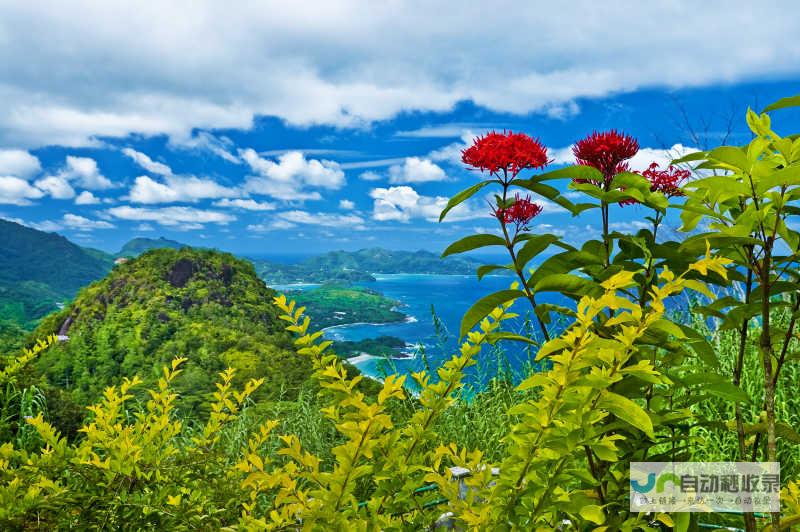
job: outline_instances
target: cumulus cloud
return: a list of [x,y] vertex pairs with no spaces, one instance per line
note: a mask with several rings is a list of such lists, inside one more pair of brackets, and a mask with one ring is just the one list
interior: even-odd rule
[[184,202],[194,202],[204,199],[209,199],[240,196],[238,189],[223,186],[210,179],[191,176],[179,176],[171,175],[165,177],[163,183],[159,182],[148,176],[140,176],[135,179],[128,196],[129,200],[134,203],[149,204]]
[[[414,189],[408,186],[397,186],[386,188],[375,188],[370,193],[370,197],[374,199],[372,218],[378,221],[394,221],[407,222],[413,219],[420,218],[429,221],[438,221],[441,212],[450,200],[442,196],[433,197],[421,195]],[[474,207],[469,203],[462,203],[448,214],[446,221],[453,222],[483,217],[487,215],[486,210]]]
[[[367,10],[357,3],[316,3],[301,12],[290,2],[237,4],[235,8],[212,1],[193,2],[190,14],[183,3],[111,5],[100,2],[5,2],[0,10],[0,20],[14,21],[4,26],[2,105],[0,112],[0,144],[9,146],[92,145],[102,136],[123,137],[131,133],[192,138],[192,131],[216,128],[250,128],[256,115],[276,116],[294,125],[360,126],[410,110],[448,111],[459,101],[470,100],[495,111],[519,113],[538,112],[558,118],[573,111],[573,101],[652,87],[687,87],[796,75],[800,66],[800,44],[792,37],[800,23],[800,14],[788,0],[764,5],[760,15],[771,24],[750,24],[743,10],[720,10],[716,3],[693,4],[677,2],[610,3],[602,11],[588,0],[544,6],[531,4],[486,11],[485,6],[451,2],[435,9],[449,14],[448,25],[431,15],[432,10],[381,4]],[[481,41],[464,28],[537,28],[534,42],[525,31],[504,31]],[[749,31],[720,33],[709,43],[708,27],[746,27]],[[681,20],[681,24],[664,32],[664,20]],[[608,32],[625,19],[626,31]],[[84,79],[87,71],[93,72],[91,85]],[[402,40],[385,38],[389,35],[404,35]]]
[[229,150],[233,148],[233,142],[228,138],[223,136],[217,137],[210,133],[203,131],[197,131],[188,136],[177,135],[171,137],[169,143],[171,147],[179,149],[201,151],[205,151],[213,154],[229,162],[236,164],[241,164],[241,160]]
[[75,204],[80,205],[91,205],[100,203],[100,199],[93,195],[93,193],[89,191],[82,191],[75,199]]
[[75,192],[67,178],[59,175],[52,176],[48,176],[38,180],[35,183],[36,187],[53,198],[56,199],[70,199],[75,196]]
[[294,200],[321,199],[321,194],[310,188],[320,188],[332,190],[340,189],[345,183],[344,173],[337,162],[325,160],[307,159],[302,152],[294,151],[281,154],[276,161],[262,157],[254,150],[249,148],[239,151],[239,155],[256,175],[250,176],[244,184],[244,190],[251,193],[269,196],[278,199],[290,201]]
[[147,155],[141,152],[139,152],[130,148],[123,148],[122,153],[133,160],[138,165],[149,172],[159,175],[166,176],[172,175],[172,171],[170,167],[162,163],[154,161]]
[[176,206],[160,208],[147,208],[127,206],[121,206],[108,209],[107,214],[115,218],[124,220],[146,222],[154,222],[164,226],[177,226],[182,225],[185,229],[187,224],[192,224],[196,227],[202,227],[202,224],[211,223],[225,225],[236,220],[235,216],[222,212],[192,208],[183,206]]
[[252,211],[271,211],[277,208],[276,204],[271,202],[258,202],[252,199],[234,199],[224,198],[213,203],[214,206],[219,207],[224,207],[235,208]]
[[113,188],[114,184],[106,177],[102,175],[95,160],[87,157],[67,156],[64,164],[59,171],[51,175],[46,175],[35,182],[35,186],[55,199],[70,199],[75,197],[74,185],[89,190],[100,190]]
[[355,204],[353,201],[346,199],[341,199],[339,202],[339,208],[345,210],[352,210],[355,208]]
[[0,204],[9,204],[22,206],[31,204],[31,200],[38,199],[44,196],[44,192],[38,188],[33,186],[25,180],[12,176],[0,176]]
[[300,210],[293,210],[275,214],[277,218],[290,223],[295,224],[313,225],[329,227],[344,228],[349,228],[359,230],[365,229],[364,220],[361,216],[351,215],[324,213],[312,213]]
[[268,222],[257,224],[251,224],[246,227],[247,230],[253,232],[266,232],[278,230],[283,230],[290,229],[296,227],[296,224],[285,220],[273,220]]
[[394,165],[389,168],[389,181],[394,184],[409,183],[417,183],[435,181],[444,181],[447,177],[443,169],[428,159],[417,157],[407,157],[402,165]]
[[383,179],[379,173],[372,171],[366,171],[359,174],[359,179],[366,181],[379,181]]
[[41,169],[41,165],[39,159],[25,150],[15,149],[0,149],[0,175],[8,175],[17,177],[26,178],[38,173]]
[[115,227],[114,225],[108,222],[100,220],[93,220],[74,214],[68,213],[63,216],[61,221],[64,226],[80,231],[91,231],[95,229],[110,229]]

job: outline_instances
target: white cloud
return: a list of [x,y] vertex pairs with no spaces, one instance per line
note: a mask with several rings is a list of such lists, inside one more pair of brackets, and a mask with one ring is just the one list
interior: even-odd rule
[[285,220],[275,220],[265,223],[248,225],[246,228],[248,231],[255,232],[267,232],[277,230],[283,230],[292,228],[296,227],[296,224]]
[[345,210],[352,210],[355,208],[355,204],[353,201],[345,199],[341,199],[339,202],[339,208]]
[[61,225],[53,221],[47,220],[40,222],[33,222],[14,217],[4,217],[0,216],[0,217],[27,227],[46,232],[54,232],[64,229]]
[[0,204],[9,204],[21,206],[30,204],[32,200],[41,198],[45,195],[41,190],[29,184],[26,180],[11,176],[0,176]]
[[35,184],[37,188],[46,193],[55,199],[70,199],[75,196],[75,192],[67,179],[59,175],[52,176],[47,176],[36,181]]
[[229,151],[233,146],[233,142],[226,137],[217,137],[205,131],[197,131],[190,136],[176,135],[170,138],[170,146],[174,148],[199,151],[207,151],[229,162],[236,164],[241,164],[241,160]]
[[201,226],[206,223],[212,223],[224,225],[236,220],[235,216],[217,211],[205,210],[181,206],[176,206],[161,208],[144,208],[128,206],[112,207],[106,211],[112,217],[125,220],[147,222],[154,222],[164,226],[178,226],[184,224],[195,224]]
[[59,176],[70,181],[73,181],[83,188],[94,190],[113,188],[112,182],[100,173],[96,160],[86,157],[67,156],[65,166],[59,174]]
[[91,205],[100,203],[100,199],[95,196],[89,191],[82,191],[75,199],[75,205]]
[[155,228],[151,225],[147,223],[143,223],[136,226],[135,230],[137,231],[146,232],[150,232],[155,230]]
[[87,157],[67,156],[63,167],[53,175],[46,175],[36,181],[35,186],[55,199],[70,199],[76,196],[73,185],[90,190],[95,190],[113,188],[113,183],[100,173],[96,160]]
[[332,190],[340,189],[345,183],[345,175],[337,162],[325,160],[307,159],[300,151],[294,151],[281,154],[276,162],[262,157],[254,150],[249,149],[239,150],[239,155],[257,175],[249,177],[244,186],[245,191],[287,201],[313,199],[320,199],[321,195],[317,191],[307,190],[311,188],[320,188]]
[[277,218],[293,224],[316,225],[321,226],[343,228],[345,227],[360,230],[365,229],[364,220],[361,216],[351,215],[324,213],[312,213],[300,210],[292,210],[275,214]]
[[443,169],[428,159],[417,157],[407,157],[402,165],[394,165],[389,168],[389,181],[394,184],[403,183],[417,183],[435,181],[443,181],[447,179],[447,176]]
[[[463,150],[472,145],[475,139],[479,134],[471,130],[462,130],[460,135],[461,139],[460,142],[452,143],[429,153],[428,156],[432,161],[445,162],[455,166],[464,166],[461,160]],[[480,134],[486,132],[481,130]]]
[[633,158],[629,161],[629,165],[632,170],[641,171],[646,169],[654,162],[658,163],[661,168],[665,168],[669,166],[670,162],[674,159],[682,157],[686,155],[700,151],[696,148],[688,147],[681,144],[676,144],[668,149],[646,148],[641,148]]
[[[398,186],[386,188],[376,188],[371,191],[369,196],[373,198],[373,219],[380,221],[396,221],[407,222],[413,219],[420,218],[431,222],[438,221],[440,214],[450,200],[444,196],[431,197],[418,194],[411,186]],[[483,217],[488,215],[488,211],[465,202],[452,210],[445,221],[454,222]]]
[[158,175],[167,176],[173,175],[170,167],[162,163],[154,161],[147,155],[141,152],[129,148],[122,149],[122,153],[132,159],[137,165],[150,172]]
[[252,199],[234,199],[224,198],[213,203],[214,206],[219,207],[227,207],[236,208],[253,211],[271,211],[276,209],[276,204],[271,202],[258,202]]
[[42,169],[38,158],[34,156],[27,151],[18,149],[0,149],[0,175],[7,175],[25,178],[29,177],[37,173]]
[[359,174],[359,179],[366,181],[378,181],[383,179],[381,175],[373,171],[366,171]]
[[[759,16],[770,24],[752,24],[747,9],[720,9],[717,3],[658,2],[610,3],[601,11],[590,0],[546,5],[516,3],[512,8],[487,10],[482,4],[444,3],[437,10],[448,14],[447,25],[428,10],[382,2],[368,10],[358,3],[315,2],[300,11],[289,1],[229,5],[208,1],[193,2],[190,12],[183,3],[112,5],[101,2],[5,2],[0,9],[0,20],[6,21],[1,58],[4,69],[0,115],[0,145],[32,147],[51,144],[92,145],[102,136],[123,137],[131,133],[190,138],[193,130],[215,128],[250,128],[256,115],[275,116],[295,125],[359,126],[407,111],[448,111],[459,101],[470,100],[496,111],[526,114],[530,111],[560,115],[578,98],[593,98],[651,87],[691,87],[751,80],[790,78],[800,70],[800,43],[793,37],[800,24],[800,13],[789,0],[763,5]],[[495,32],[491,39],[475,39],[475,33],[464,28],[535,28],[536,40],[526,31]],[[747,27],[747,31],[721,32],[709,43],[708,27]],[[664,21],[682,21],[664,32]],[[624,20],[626,31],[611,31]],[[85,72],[92,72],[92,83],[86,83]]]
[[150,204],[182,202],[195,202],[199,200],[239,196],[239,191],[233,188],[223,186],[210,179],[200,178],[193,176],[179,176],[171,175],[165,177],[163,183],[156,181],[148,176],[140,176],[135,179],[128,196],[129,200],[135,203]]
[[100,220],[91,220],[82,216],[68,213],[63,216],[61,221],[65,227],[82,231],[90,231],[96,229],[110,229],[115,227],[114,225],[108,222]]

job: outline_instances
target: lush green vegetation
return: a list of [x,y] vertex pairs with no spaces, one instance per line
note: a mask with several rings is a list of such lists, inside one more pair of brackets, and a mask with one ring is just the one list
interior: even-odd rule
[[406,342],[402,339],[390,336],[380,336],[376,338],[369,338],[357,341],[335,341],[333,347],[337,354],[345,358],[354,357],[364,353],[375,356],[391,357],[396,356],[406,347]]
[[[699,520],[779,531],[800,525],[800,437],[797,393],[800,303],[800,233],[791,228],[800,198],[800,138],[777,135],[767,114],[746,113],[753,138],[746,146],[722,146],[675,162],[697,164],[703,173],[680,187],[681,172],[673,168],[634,174],[623,165],[639,150],[635,140],[617,132],[595,133],[576,144],[577,165],[524,178],[519,173],[547,166],[545,147],[524,134],[490,133],[464,152],[464,162],[490,175],[452,199],[442,215],[488,186],[495,188],[498,233],[471,235],[448,246],[445,256],[495,245],[508,252],[510,263],[479,267],[478,275],[505,268],[519,279],[513,285],[476,302],[462,318],[460,347],[441,367],[409,376],[388,375],[377,390],[349,368],[313,326],[304,306],[281,295],[264,304],[274,294],[257,280],[251,266],[228,255],[184,249],[151,251],[82,292],[72,307],[44,321],[38,334],[47,338],[3,366],[0,434],[0,523],[3,527],[181,529],[419,530],[440,524],[473,530],[697,530]],[[781,461],[782,511],[766,515],[705,515],[630,511],[629,463],[691,460]],[[276,368],[220,369],[223,362],[204,356],[226,331],[237,338],[252,335],[285,351],[310,374],[291,397],[274,396]],[[516,190],[538,194],[575,213],[598,213],[602,228],[601,236],[577,249],[553,235],[532,234],[527,227],[542,208]],[[533,347],[539,369],[513,384],[502,372],[482,390],[466,390],[464,380],[482,349],[513,342]],[[51,400],[28,378],[31,366],[40,371],[74,397],[97,400],[79,432],[63,439],[52,425]],[[609,230],[615,207],[619,204],[640,203],[651,226],[632,235]],[[679,209],[687,238],[672,243],[656,237],[669,207]],[[538,334],[512,332],[506,323],[527,309],[538,323]],[[547,290],[566,294],[573,302],[560,306],[541,304],[536,297]],[[545,182],[562,179],[586,200],[576,204]],[[676,297],[694,301],[689,314],[667,312]],[[70,341],[60,344],[49,334],[69,320]],[[158,352],[148,359],[116,348],[130,344]],[[450,466],[464,467],[472,473],[459,483],[453,481]],[[559,249],[533,269],[532,261],[552,245]],[[93,388],[96,377],[115,384],[101,394]],[[797,96],[770,107],[767,111],[800,104]],[[218,368],[216,391],[202,379]],[[65,375],[82,378],[80,387],[64,382]],[[154,359],[164,364],[160,373],[149,372]],[[143,372],[147,386],[127,374]],[[180,326],[162,335],[171,322]]]
[[57,308],[57,304],[69,300],[82,287],[104,276],[111,268],[113,259],[100,251],[82,248],[70,242],[60,235],[40,231],[0,219],[0,315],[0,319],[11,320],[29,327],[38,319]]
[[389,274],[400,273],[459,274],[472,274],[479,264],[469,259],[460,258],[450,258],[444,261],[437,255],[427,251],[395,251],[378,248],[370,248],[353,252],[335,251],[312,257],[296,264],[281,264],[260,260],[253,261],[260,276],[270,284],[311,283],[321,283],[333,281],[374,281],[373,273]]
[[213,391],[216,374],[227,367],[235,368],[240,380],[264,376],[266,384],[257,397],[294,397],[311,372],[309,364],[297,356],[269,301],[275,295],[255,274],[251,264],[227,254],[185,248],[180,250],[164,249],[154,250],[115,268],[107,278],[82,290],[73,302],[61,311],[45,318],[34,332],[34,337],[45,337],[51,334],[67,335],[70,339],[53,347],[36,361],[35,367],[47,385],[64,390],[78,404],[88,404],[98,398],[107,386],[121,383],[123,378],[138,375],[148,384],[160,377],[160,367],[177,356],[186,356],[190,362],[178,387],[185,400],[182,406],[192,409],[203,400],[204,395]]
[[358,323],[387,323],[401,321],[406,318],[405,314],[395,309],[399,303],[386,297],[375,291],[364,288],[332,284],[328,284],[314,289],[292,292],[291,297],[301,305],[306,307],[307,313],[314,321],[315,327],[324,328],[336,325]]
[[165,248],[174,249],[180,249],[187,246],[179,242],[160,237],[156,239],[139,237],[141,238],[135,238],[126,243],[117,254],[117,257],[136,257],[147,251],[154,249],[161,249]]

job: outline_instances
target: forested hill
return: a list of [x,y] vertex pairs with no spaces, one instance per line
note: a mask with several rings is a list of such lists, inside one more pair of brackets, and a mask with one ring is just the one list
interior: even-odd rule
[[121,382],[122,378],[137,375],[152,381],[160,376],[161,367],[176,357],[188,357],[185,371],[175,386],[186,399],[183,406],[191,408],[213,390],[219,372],[229,366],[237,369],[237,383],[252,377],[267,379],[259,397],[293,397],[310,374],[310,365],[306,358],[297,355],[272,302],[275,293],[258,278],[251,264],[226,253],[185,248],[152,250],[115,268],[106,278],[82,290],[71,304],[61,311],[42,320],[33,337],[61,334],[69,337],[37,359],[36,368],[49,384],[67,391],[72,400],[79,404],[86,404],[97,399],[106,386]]
[[355,281],[374,280],[373,273],[390,274],[398,273],[421,274],[474,274],[479,262],[464,257],[448,257],[443,259],[437,254],[427,251],[397,251],[378,248],[369,248],[353,252],[345,251],[333,251],[309,258],[297,264],[281,264],[260,260],[254,260],[259,275],[270,283],[277,284],[300,282]]
[[112,258],[100,251],[82,248],[57,234],[40,231],[9,221],[0,219],[0,305],[0,317],[21,323],[28,323],[56,309],[56,304],[73,296],[82,287],[105,276],[112,267]]
[[175,249],[180,249],[188,246],[179,242],[161,237],[156,239],[150,238],[134,238],[126,243],[117,254],[118,257],[136,257],[149,250],[166,248]]

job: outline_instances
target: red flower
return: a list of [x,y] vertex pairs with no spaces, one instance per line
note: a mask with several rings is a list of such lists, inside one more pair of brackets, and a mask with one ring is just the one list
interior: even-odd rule
[[544,167],[548,162],[546,148],[538,141],[523,133],[503,132],[504,133],[490,132],[484,136],[476,138],[473,145],[462,151],[462,161],[472,167],[498,176],[502,172],[504,177],[510,175],[513,179],[521,170]]
[[517,193],[514,202],[514,203],[506,209],[496,209],[493,214],[505,224],[512,224],[516,225],[517,229],[527,229],[527,225],[531,220],[542,212],[543,208],[538,204],[530,200],[530,195],[522,199]]
[[[666,170],[659,170],[659,164],[654,162],[640,174],[650,182],[650,190],[653,192],[660,192],[669,198],[673,197],[684,196],[684,192],[680,189],[680,184],[691,176],[690,170],[683,170],[669,165]],[[620,205],[625,205],[639,203],[635,200],[631,199],[620,201]]]
[[632,157],[638,152],[639,146],[637,141],[632,137],[616,131],[612,130],[603,133],[594,132],[586,138],[576,143],[572,150],[578,164],[591,166],[603,173],[604,183],[592,183],[598,186],[602,184],[608,185],[615,174],[627,170],[627,165],[623,162]]

